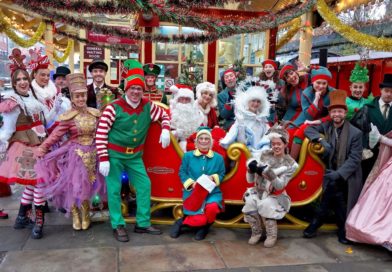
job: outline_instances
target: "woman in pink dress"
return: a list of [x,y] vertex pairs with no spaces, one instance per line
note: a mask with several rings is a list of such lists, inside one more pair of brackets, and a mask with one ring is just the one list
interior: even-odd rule
[[[14,91],[5,93],[4,96],[4,101],[0,103],[0,113],[3,118],[3,124],[0,128],[0,182],[11,184],[17,183],[25,185],[24,191],[21,198],[19,211],[14,224],[14,229],[32,228],[32,239],[39,239],[43,237],[44,214],[43,210],[45,202],[40,186],[37,183],[37,174],[34,168],[37,161],[36,151],[38,147],[42,142],[46,134],[42,121],[45,108],[36,98],[36,96],[30,85],[31,81],[24,62],[25,57],[18,48],[14,48],[10,57],[12,62],[11,69],[11,81]],[[35,224],[30,217],[32,213],[32,203],[35,207]]]
[[351,211],[346,222],[346,237],[351,240],[357,242],[380,245],[392,251],[392,164],[392,130],[384,136],[379,134],[373,126],[370,138],[372,133],[376,135],[375,137],[379,139],[380,145],[380,151],[376,162],[366,181],[361,194],[357,203]]

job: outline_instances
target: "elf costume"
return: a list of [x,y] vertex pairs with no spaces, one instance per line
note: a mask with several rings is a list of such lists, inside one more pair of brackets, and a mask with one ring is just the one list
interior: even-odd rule
[[145,87],[142,65],[135,60],[131,68],[129,69],[125,88],[126,94],[107,106],[103,112],[99,122],[96,137],[97,152],[100,160],[100,171],[106,178],[111,225],[115,231],[119,226],[123,230],[125,223],[124,219],[121,213],[121,182],[118,182],[122,172],[126,171],[137,192],[137,207],[135,232],[139,232],[141,228],[144,230],[150,228],[150,204],[151,184],[142,159],[144,144],[151,122],[161,121],[162,125],[162,132],[160,141],[165,149],[170,143],[170,124],[168,116],[163,109],[142,97],[137,104],[133,103],[127,96],[127,92],[131,92],[133,86]]

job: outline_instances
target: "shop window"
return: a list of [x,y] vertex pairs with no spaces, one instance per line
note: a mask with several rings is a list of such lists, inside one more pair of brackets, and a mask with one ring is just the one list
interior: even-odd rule
[[[179,44],[163,43],[157,42],[156,44],[155,57],[156,61],[178,61],[179,48]],[[171,35],[178,34],[179,32],[179,27],[177,26],[160,26],[158,29],[158,33],[166,36]]]
[[217,52],[218,60],[218,64],[221,65],[229,65],[233,63],[241,54],[241,35],[236,35],[225,39],[219,40],[218,53]]
[[261,32],[263,33],[251,34],[244,34],[244,45],[243,50],[244,64],[259,64],[264,60],[264,56],[265,32]]

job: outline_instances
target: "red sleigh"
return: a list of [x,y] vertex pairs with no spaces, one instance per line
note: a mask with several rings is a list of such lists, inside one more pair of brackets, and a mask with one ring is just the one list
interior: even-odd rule
[[[160,123],[153,123],[149,130],[145,145],[144,156],[145,167],[150,178],[152,190],[151,197],[153,205],[151,209],[152,219],[152,223],[159,224],[172,224],[175,220],[182,216],[182,185],[178,173],[183,153],[175,138],[172,135],[170,147],[163,149],[159,143],[159,138],[161,131]],[[317,155],[322,152],[322,147],[318,144],[311,144],[307,138],[302,146],[299,163],[299,167],[286,189],[292,201],[292,207],[304,206],[314,201],[321,194],[322,177],[325,167]],[[231,170],[227,173],[221,187],[226,206],[232,205],[243,206],[242,198],[246,188],[252,186],[252,184],[247,183],[245,178],[246,172],[246,160],[250,157],[250,153],[244,144],[234,143],[228,148],[227,153],[228,158],[233,162]],[[308,223],[297,218],[287,213],[285,220],[281,222],[280,227],[295,229],[305,228]],[[229,220],[217,220],[215,225],[229,227],[248,227],[248,224],[243,222],[243,214],[239,213]],[[165,217],[154,215],[162,213],[157,212],[163,209],[171,209],[171,216],[167,216],[167,211]],[[134,218],[127,217],[127,222],[134,222]],[[123,213],[127,214],[126,205],[123,205]]]

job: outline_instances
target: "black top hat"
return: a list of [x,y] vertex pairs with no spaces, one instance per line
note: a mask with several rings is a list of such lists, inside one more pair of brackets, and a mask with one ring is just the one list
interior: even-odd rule
[[54,81],[58,76],[64,76],[64,77],[69,74],[71,73],[70,69],[64,66],[60,66],[56,68],[56,71],[54,75],[53,73],[53,77]]
[[379,87],[382,88],[392,88],[392,74],[385,74],[384,77],[384,79],[382,83],[380,83]]
[[106,73],[108,70],[108,65],[102,60],[96,59],[98,60],[93,60],[93,62],[89,65],[88,69],[91,74],[92,70],[96,68],[105,70]]

